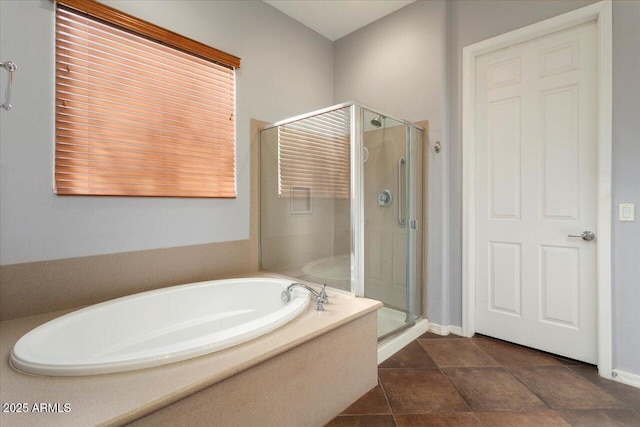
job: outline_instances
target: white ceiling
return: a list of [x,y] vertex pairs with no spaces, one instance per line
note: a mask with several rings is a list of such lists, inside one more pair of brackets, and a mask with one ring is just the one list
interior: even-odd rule
[[262,0],[268,4],[278,9],[289,16],[333,41],[338,39],[411,3],[416,0]]

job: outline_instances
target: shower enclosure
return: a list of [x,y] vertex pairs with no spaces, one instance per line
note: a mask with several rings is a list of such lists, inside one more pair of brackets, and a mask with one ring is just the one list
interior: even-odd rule
[[355,103],[346,103],[272,124],[260,129],[260,269],[335,288],[382,301],[385,305],[378,313],[378,336],[380,340],[413,325],[422,315],[424,221],[423,216],[423,128]]

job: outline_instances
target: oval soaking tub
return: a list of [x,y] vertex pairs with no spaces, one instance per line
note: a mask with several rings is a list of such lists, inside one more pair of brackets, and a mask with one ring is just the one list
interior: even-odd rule
[[278,328],[299,315],[309,305],[309,291],[297,288],[288,303],[282,302],[280,293],[292,282],[284,279],[261,278],[249,278],[211,281],[170,287],[127,296],[91,306],[62,316],[38,327],[26,334],[14,345],[9,362],[15,369],[26,373],[55,376],[71,376],[119,372],[162,365],[211,353],[245,342]]

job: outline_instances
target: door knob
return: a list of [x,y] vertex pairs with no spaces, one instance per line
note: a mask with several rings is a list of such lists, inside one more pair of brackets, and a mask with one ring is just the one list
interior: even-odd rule
[[585,231],[579,235],[568,235],[568,237],[577,238],[581,238],[586,241],[591,241],[595,239],[595,233],[594,233],[591,231]]

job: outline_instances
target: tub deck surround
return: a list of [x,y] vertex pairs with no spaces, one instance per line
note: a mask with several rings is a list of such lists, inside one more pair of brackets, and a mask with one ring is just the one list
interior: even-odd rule
[[[30,413],[0,413],[0,425],[37,426],[41,425],[52,426],[121,425],[143,417],[220,383],[255,366],[292,352],[299,346],[312,343],[315,338],[338,332],[351,324],[371,318],[375,329],[375,313],[382,303],[373,300],[358,298],[329,290],[330,303],[324,312],[316,312],[311,303],[304,312],[284,326],[253,340],[216,353],[162,366],[134,371],[101,375],[74,377],[50,377],[26,375],[15,371],[8,364],[10,351],[19,338],[32,329],[48,321],[72,311],[68,310],[0,322],[0,354],[3,361],[0,365],[0,402],[5,403],[27,403]],[[60,413],[33,413],[33,404],[50,403],[49,408],[54,410],[57,402]],[[376,345],[374,332],[371,343],[373,378],[375,378],[375,353]],[[69,412],[63,412],[66,402],[70,408]]]

